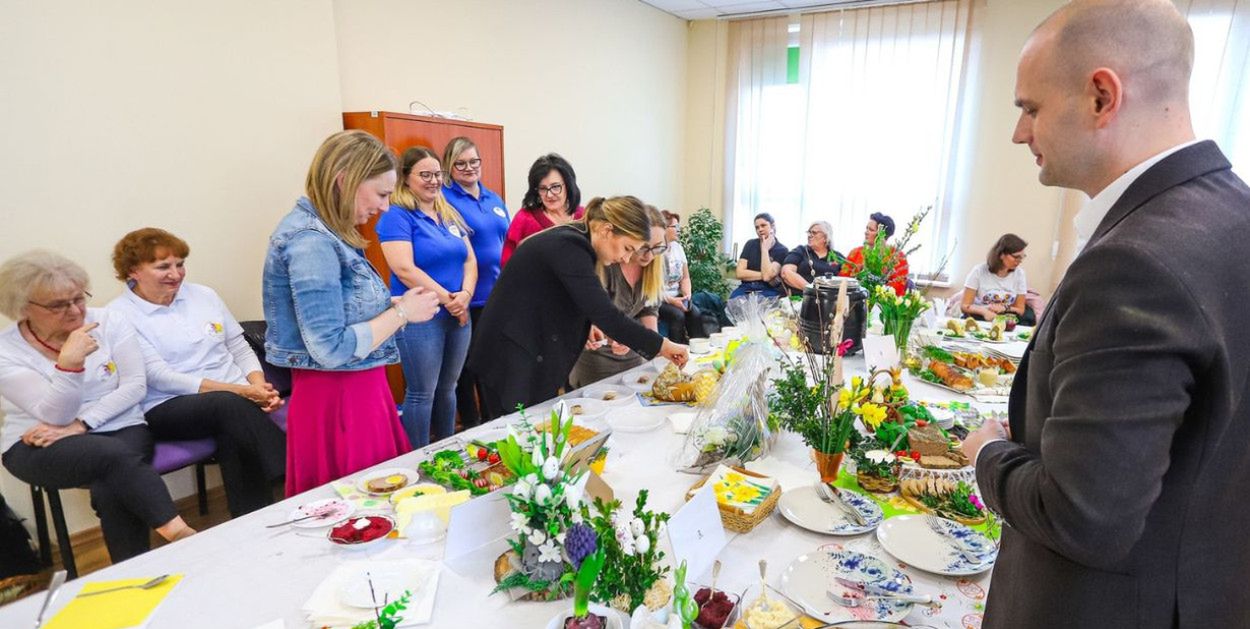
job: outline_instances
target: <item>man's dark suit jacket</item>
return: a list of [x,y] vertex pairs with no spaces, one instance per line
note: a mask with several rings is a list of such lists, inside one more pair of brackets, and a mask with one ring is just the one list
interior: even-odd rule
[[470,369],[502,405],[504,411],[511,412],[517,403],[530,406],[557,396],[588,337],[591,321],[611,338],[650,358],[658,354],[663,339],[617,309],[596,274],[595,257],[587,230],[579,225],[566,225],[549,228],[521,242],[492,290],[474,335],[468,359]]
[[1177,150],[1141,175],[1112,207],[1057,289],[1017,376],[1009,407],[1013,441],[986,444],[977,461],[977,479],[985,501],[1008,521],[987,604],[984,628],[1250,627],[1250,281],[1250,192],[1212,141]]

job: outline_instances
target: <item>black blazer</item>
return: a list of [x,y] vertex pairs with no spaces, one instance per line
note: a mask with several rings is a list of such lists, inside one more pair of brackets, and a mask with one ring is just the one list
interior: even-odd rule
[[491,292],[472,341],[468,360],[469,368],[509,411],[519,403],[529,406],[555,397],[567,378],[588,337],[591,321],[610,337],[649,358],[659,353],[663,339],[617,309],[596,274],[596,260],[588,232],[578,224],[553,227],[531,236],[516,249]]
[[1009,407],[1013,441],[987,444],[977,460],[977,479],[986,502],[1008,521],[987,604],[984,628],[1123,627],[1250,627],[1250,499],[1250,336],[1245,330],[1250,306],[1250,266],[1242,252],[1250,237],[1250,192],[1212,141],[1184,148],[1154,165],[1131,185],[1109,211],[1058,287],[1015,379]]

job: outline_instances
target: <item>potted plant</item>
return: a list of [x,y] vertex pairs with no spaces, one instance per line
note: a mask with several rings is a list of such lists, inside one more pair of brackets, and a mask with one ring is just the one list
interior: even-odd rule
[[722,300],[728,297],[729,289],[725,274],[734,264],[723,252],[723,226],[708,208],[701,208],[690,216],[681,230],[679,240],[686,254],[693,292],[708,292],[719,296]]
[[649,492],[645,489],[639,491],[632,513],[622,507],[620,501],[605,502],[596,499],[593,511],[587,506],[583,506],[583,516],[596,533],[601,550],[606,554],[607,563],[594,585],[593,598],[609,604],[612,608],[628,613],[641,605],[652,611],[663,608],[669,601],[672,589],[664,577],[670,569],[661,563],[666,554],[658,547],[670,514],[645,510]]

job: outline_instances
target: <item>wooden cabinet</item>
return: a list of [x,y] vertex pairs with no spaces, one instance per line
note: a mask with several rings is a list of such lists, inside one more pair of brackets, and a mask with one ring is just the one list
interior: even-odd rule
[[[344,112],[343,117],[344,129],[361,129],[380,139],[399,156],[407,149],[416,146],[423,146],[431,149],[441,157],[448,142],[455,137],[468,137],[477,145],[482,167],[481,183],[504,198],[503,126],[491,124],[387,112],[368,112]],[[370,243],[365,253],[388,283],[390,275],[374,230],[376,218],[359,229]],[[402,401],[404,390],[404,379],[399,365],[388,366],[388,380],[397,403]]]

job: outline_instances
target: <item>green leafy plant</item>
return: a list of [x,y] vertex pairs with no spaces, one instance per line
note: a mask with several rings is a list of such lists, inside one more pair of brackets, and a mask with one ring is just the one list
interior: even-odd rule
[[679,235],[679,240],[686,254],[693,292],[704,291],[718,295],[723,299],[727,297],[729,290],[725,274],[733,266],[733,262],[723,252],[723,226],[708,208],[701,208],[689,217]]
[[974,495],[973,489],[968,483],[960,481],[954,491],[942,494],[924,493],[917,497],[922,503],[941,517],[952,517],[956,516],[967,519],[977,519],[984,515],[983,509],[978,506],[980,499]]
[[589,602],[592,589],[605,563],[606,557],[603,547],[584,558],[576,573],[574,584],[574,616],[578,618],[585,618],[589,612]]
[[620,501],[605,502],[596,498],[593,517],[589,507],[583,507],[583,517],[596,530],[601,550],[606,553],[607,563],[595,584],[593,599],[611,604],[618,599],[627,599],[626,610],[632,610],[645,602],[647,593],[670,569],[661,563],[666,554],[659,548],[658,541],[670,516],[662,512],[657,513],[645,510],[649,492],[643,488],[638,494],[632,514],[622,510]]
[[911,254],[918,249],[919,245],[909,247],[911,239],[917,234],[924,219],[932,211],[932,206],[927,206],[916,213],[908,223],[902,235],[891,244],[882,229],[878,231],[874,242],[865,244],[861,250],[863,260],[855,263],[845,257],[839,257],[838,261],[842,266],[843,274],[857,279],[859,283],[868,293],[867,305],[870,313],[877,302],[877,288],[886,285],[896,278],[898,264],[906,256]]
[[405,591],[398,599],[390,603],[379,610],[376,610],[376,615],[375,620],[365,622],[353,626],[353,629],[395,629],[403,619],[398,614],[405,609],[410,600],[412,595],[410,591]]
[[783,428],[800,435],[808,446],[824,454],[838,454],[847,450],[856,419],[864,417],[866,421],[879,415],[884,418],[885,408],[868,401],[873,389],[861,378],[855,377],[848,387],[824,378],[818,378],[816,384],[808,385],[808,369],[798,362],[782,365],[782,377],[774,380],[768,399],[770,413]]

